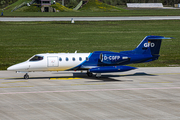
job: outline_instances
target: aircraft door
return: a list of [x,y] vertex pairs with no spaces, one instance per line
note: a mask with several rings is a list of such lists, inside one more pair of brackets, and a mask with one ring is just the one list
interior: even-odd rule
[[47,66],[50,67],[58,67],[58,57],[54,56],[50,57],[47,57]]

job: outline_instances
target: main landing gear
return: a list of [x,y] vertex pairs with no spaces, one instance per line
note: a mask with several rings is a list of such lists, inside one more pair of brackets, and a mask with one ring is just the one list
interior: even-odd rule
[[24,76],[24,79],[29,79],[29,76],[27,72]]
[[[88,71],[87,72],[87,76],[92,77],[93,75],[93,73]],[[96,76],[96,78],[101,78],[101,73],[97,73]]]
[[92,72],[88,72],[87,70],[87,76],[92,77],[93,75],[93,73]]

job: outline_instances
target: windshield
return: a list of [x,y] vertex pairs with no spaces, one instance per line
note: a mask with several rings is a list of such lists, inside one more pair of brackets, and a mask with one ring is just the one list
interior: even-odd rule
[[43,60],[43,56],[36,56],[38,55],[35,56],[28,61],[38,61]]

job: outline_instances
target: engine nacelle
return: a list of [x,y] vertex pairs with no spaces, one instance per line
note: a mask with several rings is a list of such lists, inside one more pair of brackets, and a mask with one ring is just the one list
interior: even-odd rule
[[116,64],[124,62],[130,60],[130,58],[126,56],[122,56],[121,54],[117,53],[103,53],[101,54],[100,55],[100,59],[102,63],[109,64]]

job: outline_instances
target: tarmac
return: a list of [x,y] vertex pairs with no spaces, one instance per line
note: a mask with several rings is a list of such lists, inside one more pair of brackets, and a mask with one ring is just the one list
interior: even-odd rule
[[71,21],[71,23],[73,19],[74,22],[79,21],[118,21],[135,20],[180,20],[180,16],[136,16],[134,17],[0,17],[0,21],[12,21],[16,22],[21,21]]
[[126,72],[110,73],[102,74],[102,76],[99,80],[95,77],[87,77],[85,72],[37,72],[29,73],[30,79],[27,80],[23,79],[23,73],[17,73],[9,71],[0,71],[0,120],[52,120],[88,120],[132,120],[180,120],[180,67],[141,67],[138,69]]

